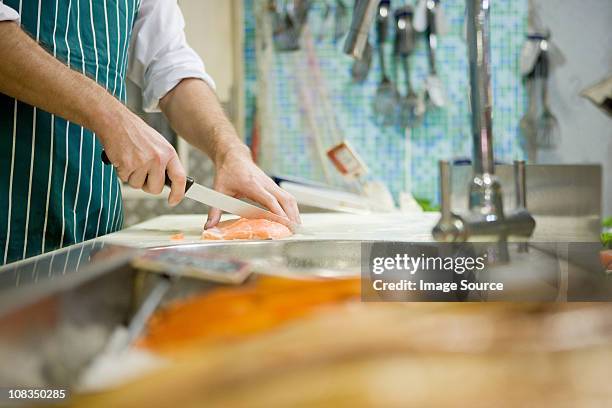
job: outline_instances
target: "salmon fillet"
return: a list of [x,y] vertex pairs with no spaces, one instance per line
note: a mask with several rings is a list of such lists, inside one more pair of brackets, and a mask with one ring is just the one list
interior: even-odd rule
[[192,297],[175,301],[158,310],[149,321],[145,336],[138,341],[139,346],[170,354],[183,350],[189,346],[198,347],[205,343],[223,342],[240,339],[278,327],[327,307],[358,301],[360,294],[361,284],[359,279],[323,279],[301,280],[272,277],[260,277],[242,286],[223,287]]
[[170,240],[173,241],[180,241],[184,240],[184,233],[181,232],[170,235]]
[[202,240],[254,240],[277,239],[289,237],[293,234],[288,227],[276,222],[264,219],[250,219],[240,218],[221,222],[215,227],[203,231],[202,236]]

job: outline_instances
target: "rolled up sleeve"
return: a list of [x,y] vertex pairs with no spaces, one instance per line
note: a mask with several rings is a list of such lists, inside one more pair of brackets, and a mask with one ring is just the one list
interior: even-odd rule
[[194,50],[187,45],[184,30],[184,19],[176,0],[142,0],[134,27],[130,47],[128,77],[142,89],[143,103],[143,110],[147,112],[159,112],[159,100],[171,90],[182,80],[188,78],[198,78],[203,80],[214,89],[215,85],[213,80],[205,71],[204,63]]
[[20,17],[17,11],[10,7],[6,5],[5,6],[1,0],[0,1],[0,22],[3,21],[19,21]]

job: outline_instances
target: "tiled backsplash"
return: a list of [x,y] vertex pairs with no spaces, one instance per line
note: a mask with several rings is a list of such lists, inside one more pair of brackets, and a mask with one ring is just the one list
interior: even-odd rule
[[[399,127],[381,127],[375,124],[372,113],[372,103],[380,76],[379,65],[375,57],[367,80],[361,84],[352,83],[350,76],[351,59],[342,53],[342,40],[334,42],[331,34],[322,21],[324,1],[314,0],[307,27],[302,34],[301,50],[291,53],[270,52],[270,38],[265,38],[262,18],[256,19],[256,13],[267,0],[245,1],[245,50],[247,90],[247,140],[251,133],[256,100],[260,112],[266,112],[264,119],[260,117],[262,144],[261,165],[270,172],[321,181],[325,178],[316,152],[314,135],[318,132],[323,145],[328,147],[342,137],[346,138],[365,160],[371,172],[370,178],[384,181],[395,195],[410,188],[416,197],[437,201],[437,160],[444,158],[469,158],[471,153],[466,46],[464,38],[464,0],[442,0],[441,4],[448,24],[447,34],[439,37],[436,57],[438,73],[444,84],[448,102],[445,108],[428,111],[422,126],[408,133]],[[525,103],[519,68],[519,55],[526,28],[527,0],[493,2],[491,9],[491,34],[492,78],[494,105],[494,147],[497,160],[507,162],[524,156],[518,124]],[[419,35],[416,49],[411,58],[412,82],[417,91],[422,89],[428,70],[425,36]],[[391,7],[397,7],[410,2],[394,0]],[[399,90],[404,91],[403,78],[399,75]],[[392,36],[389,36],[388,55],[391,51]],[[337,132],[332,131],[333,123],[337,123]]]
[[[322,0],[315,0],[305,37],[312,37],[312,42],[296,53],[275,54],[268,62],[270,68],[264,78],[257,78],[256,29],[255,3],[268,0],[245,0],[245,61],[247,117],[246,142],[250,142],[256,102],[267,107],[268,126],[261,131],[264,149],[262,166],[276,173],[323,181],[320,163],[313,147],[313,123],[306,120],[306,102],[310,101],[315,127],[320,127],[322,141],[330,145],[334,139],[325,121],[337,122],[340,134],[351,142],[365,160],[371,172],[371,178],[383,180],[395,195],[410,188],[416,197],[437,201],[437,160],[444,158],[469,157],[471,149],[469,110],[467,98],[467,67],[465,43],[463,39],[464,0],[441,0],[449,28],[447,33],[439,39],[437,58],[438,71],[444,84],[449,104],[443,109],[427,112],[424,124],[407,136],[400,127],[383,128],[374,124],[371,105],[380,76],[379,67],[375,58],[368,78],[364,84],[352,84],[350,77],[351,59],[342,53],[342,40],[334,43],[330,34],[321,28]],[[518,60],[526,26],[527,0],[493,2],[491,16],[495,150],[498,160],[505,161],[523,157],[518,127],[518,122],[524,108],[524,97],[519,73]],[[165,199],[126,199],[126,226],[170,211]],[[411,60],[413,86],[421,90],[428,69],[424,38],[420,37]],[[213,172],[210,161],[195,149],[190,149],[188,172],[201,182],[211,185]],[[204,222],[207,208],[190,200],[185,200],[171,213],[202,213]],[[327,106],[320,98],[321,92],[326,96],[335,117],[326,120],[322,107]],[[263,95],[257,91],[263,81],[268,91]],[[395,8],[405,2],[394,0],[392,4]],[[400,90],[404,91],[403,80],[400,74]]]

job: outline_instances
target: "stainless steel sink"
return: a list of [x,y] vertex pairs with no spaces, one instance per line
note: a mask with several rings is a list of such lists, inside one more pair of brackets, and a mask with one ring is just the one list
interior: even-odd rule
[[251,271],[262,274],[301,277],[334,277],[359,276],[361,272],[361,241],[342,241],[326,240],[318,241],[308,240],[306,241],[256,241],[191,244],[159,247],[150,249],[149,251],[171,251],[176,254],[178,258],[211,254],[218,258],[238,259],[249,263]]
[[[44,256],[0,269],[0,359],[4,362],[0,367],[0,383],[6,385],[41,387],[74,385],[82,371],[103,349],[116,328],[128,323],[143,298],[160,277],[156,274],[138,270],[127,264],[127,259],[139,255],[141,251],[104,244],[98,241],[81,244]],[[172,247],[154,248],[149,251],[171,250],[180,255],[210,253],[218,257],[237,258],[251,264],[253,272],[292,276],[358,276],[360,272],[360,243],[356,241],[266,241],[179,245]],[[175,281],[163,301],[168,302],[215,288],[218,284],[190,278],[182,278]]]

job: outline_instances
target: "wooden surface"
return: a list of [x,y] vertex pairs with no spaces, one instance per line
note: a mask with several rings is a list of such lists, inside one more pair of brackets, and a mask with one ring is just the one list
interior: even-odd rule
[[609,327],[610,307],[599,304],[560,305],[514,304],[434,304],[430,303],[394,304],[352,303],[325,310],[268,332],[239,341],[232,341],[186,349],[167,367],[112,391],[78,396],[73,401],[74,406],[103,407],[249,407],[420,407],[424,406],[515,407],[519,406],[558,407],[610,406],[612,395],[608,375],[612,354]]

